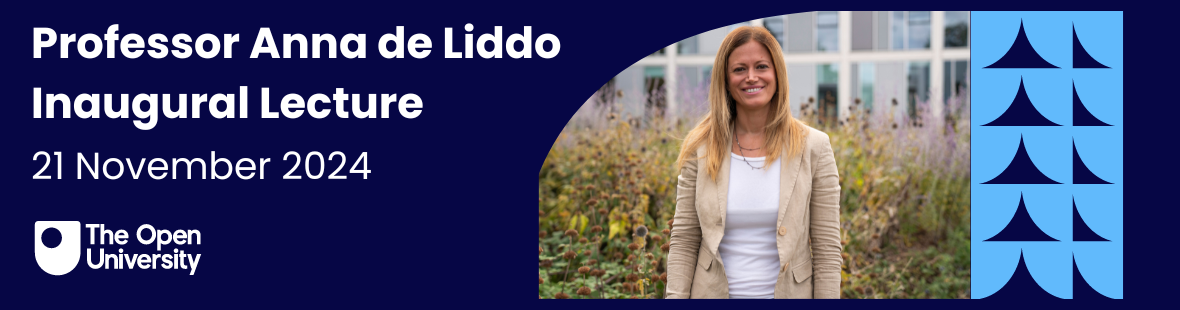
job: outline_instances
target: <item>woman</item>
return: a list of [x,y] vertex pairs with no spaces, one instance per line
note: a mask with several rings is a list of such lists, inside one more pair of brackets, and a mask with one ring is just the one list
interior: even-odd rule
[[727,34],[715,59],[709,95],[710,111],[684,141],[678,161],[681,173],[678,179],[677,200],[667,265],[667,298],[839,298],[840,270],[842,263],[839,224],[839,179],[828,135],[795,120],[791,115],[786,70],[780,45],[766,29],[746,26]]

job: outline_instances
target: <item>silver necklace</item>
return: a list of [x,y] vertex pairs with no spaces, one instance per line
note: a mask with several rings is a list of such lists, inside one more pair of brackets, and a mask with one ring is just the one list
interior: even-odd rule
[[763,166],[759,167],[756,167],[749,163],[744,154],[744,150],[749,150],[753,151],[756,150],[761,149],[761,147],[749,149],[742,147],[740,143],[740,139],[737,138],[736,127],[734,133],[734,137],[737,144],[739,148],[739,152],[742,156],[742,160],[750,167],[754,170],[765,168],[767,163],[764,162]]

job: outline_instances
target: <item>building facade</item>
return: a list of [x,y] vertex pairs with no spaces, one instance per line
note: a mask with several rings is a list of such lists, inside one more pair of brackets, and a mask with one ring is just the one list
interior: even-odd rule
[[850,106],[858,101],[871,110],[885,109],[899,113],[913,113],[920,103],[927,103],[934,114],[939,115],[953,96],[969,101],[970,13],[964,11],[822,11],[768,17],[719,28],[677,42],[638,61],[611,80],[604,88],[627,98],[620,100],[624,114],[649,116],[653,113],[672,113],[676,115],[697,115],[708,107],[704,102],[715,56],[723,39],[731,30],[744,25],[764,27],[774,34],[782,46],[787,66],[791,105],[797,116],[801,103],[809,103],[825,119],[842,119]]

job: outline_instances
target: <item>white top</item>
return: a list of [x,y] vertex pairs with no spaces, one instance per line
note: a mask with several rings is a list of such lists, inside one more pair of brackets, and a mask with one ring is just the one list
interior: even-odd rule
[[[725,265],[725,271],[729,284],[729,293],[731,298],[773,298],[780,264],[778,254],[776,236],[776,224],[779,207],[779,194],[781,158],[769,165],[765,165],[765,157],[743,157],[733,153],[730,164],[725,231],[719,246],[719,254]],[[763,168],[753,170],[750,165]]]

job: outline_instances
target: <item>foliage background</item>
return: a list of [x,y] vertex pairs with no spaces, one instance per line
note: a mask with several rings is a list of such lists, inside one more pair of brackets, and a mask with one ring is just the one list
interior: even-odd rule
[[[841,291],[842,298],[970,298],[970,157],[969,108],[960,97],[948,101],[942,115],[933,115],[926,103],[917,103],[913,114],[903,110],[895,100],[874,103],[875,111],[864,111],[858,99],[844,119],[825,124],[817,115],[813,97],[794,116],[830,135],[841,180],[841,230],[844,246]],[[539,173],[539,298],[663,298],[669,223],[674,212],[678,167],[674,166],[682,139],[705,112],[704,95],[687,94],[678,115],[649,110],[646,117],[622,117],[616,112],[626,101],[622,92],[604,89],[589,100],[563,131],[551,149]],[[652,94],[641,97],[651,103]]]

